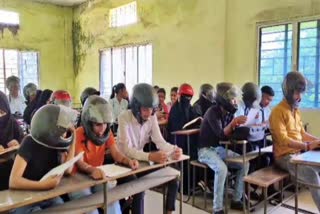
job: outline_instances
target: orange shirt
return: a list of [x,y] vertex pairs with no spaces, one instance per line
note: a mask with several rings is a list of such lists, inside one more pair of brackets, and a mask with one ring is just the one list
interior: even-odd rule
[[[84,152],[83,157],[83,161],[84,161],[94,167],[100,166],[103,165],[105,154],[106,149],[110,148],[115,142],[114,137],[112,132],[110,132],[110,135],[108,140],[103,145],[99,146],[95,145],[91,140],[87,139],[86,138],[84,129],[83,127],[79,127],[76,131],[76,140],[75,151],[75,155],[79,154],[80,152]],[[75,171],[77,171],[76,166],[74,170]],[[87,141],[86,145],[85,143],[86,139],[87,140]]]

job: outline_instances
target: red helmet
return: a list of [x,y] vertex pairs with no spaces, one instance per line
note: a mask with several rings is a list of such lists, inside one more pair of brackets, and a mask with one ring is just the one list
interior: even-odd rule
[[71,106],[72,99],[71,96],[67,91],[63,90],[59,90],[55,91],[51,96],[50,99],[50,103],[58,105],[60,105],[58,104],[63,105],[68,107],[72,107]]
[[192,86],[186,83],[185,83],[181,85],[179,89],[178,93],[181,97],[183,95],[187,96],[191,96],[191,98],[194,94],[193,88],[191,87]]

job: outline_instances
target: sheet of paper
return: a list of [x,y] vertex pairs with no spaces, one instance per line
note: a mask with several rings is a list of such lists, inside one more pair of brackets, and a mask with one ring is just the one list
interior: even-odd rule
[[247,120],[245,124],[242,125],[244,126],[250,126],[256,124],[256,117],[259,112],[259,109],[251,108],[247,116]]
[[197,122],[197,121],[202,119],[202,117],[198,117],[194,119],[185,124],[182,128],[183,129],[184,129],[193,124]]
[[51,170],[45,175],[42,177],[40,181],[42,181],[50,177],[51,176],[61,175],[68,169],[73,166],[76,162],[82,158],[84,152],[82,152],[70,160],[56,167]]
[[132,169],[125,167],[120,166],[115,164],[106,164],[108,165],[104,165],[97,167],[101,169],[102,169],[107,177],[115,177],[126,173],[132,171]]

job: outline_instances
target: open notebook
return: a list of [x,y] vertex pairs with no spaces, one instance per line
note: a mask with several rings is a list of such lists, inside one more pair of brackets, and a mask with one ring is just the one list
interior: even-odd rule
[[131,171],[133,169],[125,167],[114,164],[106,164],[108,165],[104,165],[97,167],[104,171],[105,175],[108,177],[115,177],[126,173]]
[[51,176],[61,175],[68,169],[73,166],[76,162],[82,158],[84,152],[82,152],[70,160],[56,167],[51,170],[46,174],[42,177],[40,181],[42,181],[50,177]]

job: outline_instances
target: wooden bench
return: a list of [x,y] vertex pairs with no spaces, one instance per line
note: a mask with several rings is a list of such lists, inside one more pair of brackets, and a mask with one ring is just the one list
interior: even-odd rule
[[[129,195],[133,195],[147,190],[153,187],[161,185],[175,179],[180,176],[180,172],[170,167],[165,168],[161,169],[144,176],[140,178],[121,185],[117,186],[112,189],[108,190],[107,204],[117,201],[128,196]],[[102,191],[86,197],[70,201],[58,206],[57,206],[36,212],[34,213],[41,214],[57,214],[55,213],[64,214],[71,214],[86,213],[101,207],[104,207],[104,192]]]
[[[192,161],[190,163],[193,169],[193,183],[192,200],[192,206],[195,206],[195,194],[196,184],[195,186],[196,180],[196,168],[200,168],[203,169],[204,173],[204,181],[206,185],[207,186],[208,186],[207,177],[208,166],[207,165],[200,162],[196,160]],[[205,190],[203,194],[204,196],[204,209],[208,208],[207,207],[207,193]]]
[[[250,213],[250,185],[252,184],[262,188],[263,192],[264,212],[266,214],[267,212],[267,201],[271,198],[280,193],[281,195],[281,201],[282,203],[283,191],[283,181],[284,179],[289,177],[289,173],[273,167],[267,167],[269,168],[264,168],[256,171],[244,177],[244,181],[247,187],[248,203],[248,209]],[[280,191],[279,191],[268,197],[267,195],[267,191],[268,187],[274,184],[278,183],[279,182],[280,184]],[[255,206],[261,202],[258,202],[258,203],[253,206]]]

